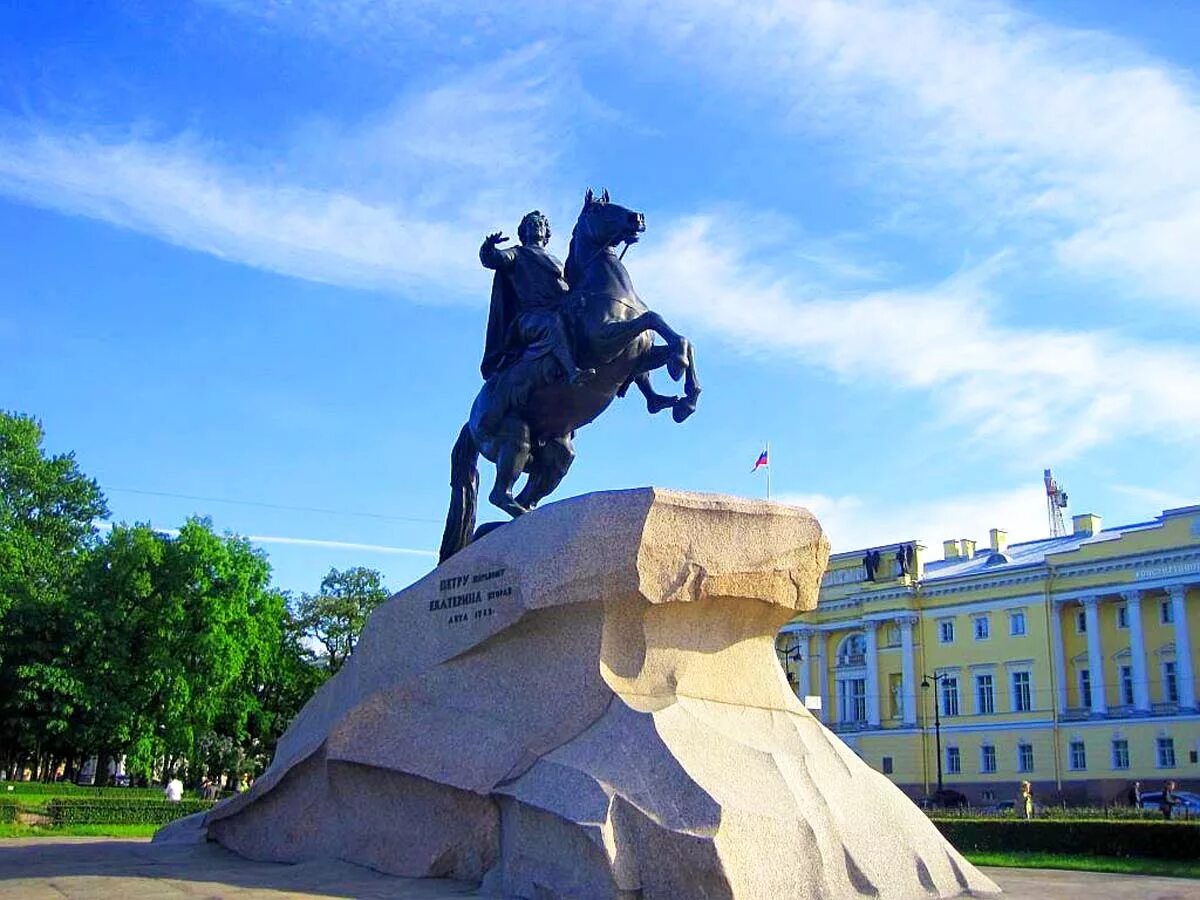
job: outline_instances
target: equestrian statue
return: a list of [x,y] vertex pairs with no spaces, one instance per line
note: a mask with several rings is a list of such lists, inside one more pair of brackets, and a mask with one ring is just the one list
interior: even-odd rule
[[[519,245],[501,249],[506,239],[499,231],[486,237],[480,250],[481,264],[495,271],[481,373],[485,379],[451,453],[451,500],[439,557],[444,561],[497,522],[475,529],[479,478],[476,463],[480,454],[496,465],[496,478],[488,500],[514,518],[532,509],[558,487],[574,459],[574,431],[598,417],[615,399],[636,384],[652,414],[671,408],[675,422],[682,422],[695,411],[700,389],[691,344],[640,300],[616,247],[633,245],[645,230],[644,215],[611,202],[607,191],[596,197],[589,188],[571,238],[565,268],[547,249],[551,224],[539,210],[526,214],[518,229]],[[649,372],[665,366],[672,380],[684,382],[683,396],[662,396],[653,389]],[[524,473],[529,478],[514,497],[515,485]],[[657,334],[666,344],[654,344]]]

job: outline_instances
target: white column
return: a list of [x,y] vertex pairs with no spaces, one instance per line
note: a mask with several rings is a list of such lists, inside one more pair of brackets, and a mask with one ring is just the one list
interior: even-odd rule
[[1186,585],[1171,585],[1167,590],[1172,602],[1175,636],[1175,654],[1179,701],[1180,709],[1193,709],[1196,705],[1196,694],[1187,618],[1186,595]]
[[1098,610],[1099,598],[1093,596],[1083,598],[1087,634],[1091,711],[1092,715],[1107,715],[1107,709],[1105,687],[1105,677]]
[[917,713],[915,671],[915,662],[913,640],[913,627],[917,620],[915,616],[904,616],[897,619],[901,630],[902,662],[902,682],[903,702],[902,721],[905,726],[915,726],[917,721]]
[[1134,707],[1136,711],[1149,712],[1151,708],[1141,612],[1142,591],[1134,590],[1123,593],[1126,604],[1126,613],[1129,631]]
[[1062,631],[1062,605],[1052,600],[1050,618],[1055,685],[1055,696],[1057,707],[1057,713],[1060,717],[1067,708],[1067,686],[1065,666],[1065,654]]
[[810,649],[812,632],[808,631],[801,631],[796,633],[796,637],[799,659],[795,661],[797,678],[797,692],[802,702],[811,693],[810,678],[810,670],[811,664]]
[[816,647],[815,658],[818,669],[818,688],[822,701],[821,720],[826,723],[834,721],[833,716],[835,712],[834,704],[829,689],[827,649],[828,636],[823,632],[817,632],[815,636],[816,640]]
[[865,641],[866,693],[867,722],[872,727],[879,727],[881,723],[881,708],[878,669],[877,634],[878,621],[864,621],[863,628]]

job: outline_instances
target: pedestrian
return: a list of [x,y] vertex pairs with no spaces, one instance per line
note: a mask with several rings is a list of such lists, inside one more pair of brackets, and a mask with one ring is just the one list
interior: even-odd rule
[[1175,794],[1176,782],[1172,781],[1167,781],[1161,794],[1160,805],[1160,810],[1165,820],[1170,820],[1172,816],[1173,807],[1181,804],[1182,800]]
[[183,785],[178,776],[173,774],[168,781],[164,789],[164,795],[167,801],[172,802],[181,802],[183,793]]
[[203,781],[202,788],[202,799],[208,802],[214,802],[217,798],[217,789],[216,785],[210,778],[206,777]]
[[1033,818],[1034,807],[1031,782],[1023,780],[1020,784],[1020,790],[1016,805],[1017,811],[1022,815],[1025,820],[1029,820]]
[[1142,794],[1140,781],[1135,781],[1129,789],[1127,796],[1129,805],[1136,809],[1140,809],[1142,805]]

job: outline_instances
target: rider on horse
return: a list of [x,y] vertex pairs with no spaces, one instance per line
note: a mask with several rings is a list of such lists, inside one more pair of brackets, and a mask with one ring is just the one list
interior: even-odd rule
[[536,209],[523,218],[518,228],[519,246],[500,250],[498,244],[507,239],[499,232],[488,235],[479,250],[482,265],[495,271],[486,341],[481,373],[486,380],[520,358],[530,361],[549,355],[557,362],[569,384],[580,384],[595,376],[595,369],[581,369],[577,366],[560,310],[569,290],[560,261],[545,249],[550,236],[550,221]]

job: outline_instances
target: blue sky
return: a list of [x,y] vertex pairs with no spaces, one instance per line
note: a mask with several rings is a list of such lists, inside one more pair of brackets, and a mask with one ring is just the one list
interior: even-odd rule
[[262,543],[284,588],[313,591],[329,566],[375,565],[397,589],[429,570],[448,499],[448,453],[476,390],[490,276],[477,262],[478,241],[536,207],[550,212],[561,257],[585,186],[608,187],[616,201],[646,213],[648,236],[625,259],[643,299],[695,342],[705,390],[699,412],[681,427],[627,399],[577,436],[578,459],[559,496],[643,484],[761,496],[764,476],[748,472],[764,441],[770,440],[774,495],[815,509],[838,550],[917,537],[930,545],[1004,526],[1017,541],[1046,531],[1041,469],[1052,465],[1072,496],[1072,512],[1095,511],[1117,525],[1200,499],[1200,358],[1200,88],[1197,81],[1200,10],[1189,4],[896,2],[528,4],[517,6],[351,0],[221,0],[165,5],[131,1],[4,5],[0,16],[0,405],[42,417],[52,450],[70,449],[107,490],[114,518],[171,527],[193,512]]

